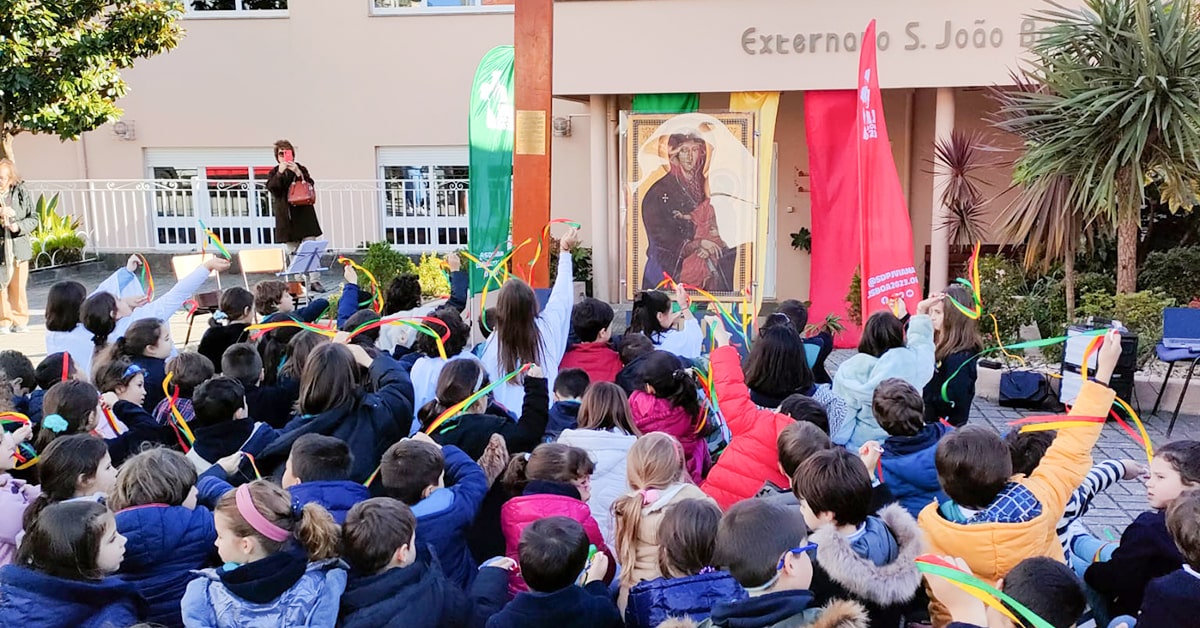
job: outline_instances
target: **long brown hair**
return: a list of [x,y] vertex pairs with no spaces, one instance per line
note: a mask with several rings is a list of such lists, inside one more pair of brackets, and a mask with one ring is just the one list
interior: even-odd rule
[[321,344],[330,341],[327,336],[310,331],[304,330],[289,340],[284,354],[285,358],[280,374],[294,380],[299,380],[303,377],[304,367],[313,350]]
[[[442,369],[437,382],[435,398],[418,410],[418,419],[425,428],[450,407],[466,399],[488,383],[488,377],[483,367],[477,361],[470,359],[461,359],[448,361]],[[471,411],[467,407],[464,411]]]
[[604,430],[617,429],[629,434],[637,436],[641,434],[634,424],[627,395],[621,387],[611,382],[598,382],[589,386],[583,395],[578,414],[578,429]]
[[965,306],[972,303],[972,294],[961,284],[954,284],[947,287],[943,292],[948,298],[943,299],[941,303],[943,309],[942,330],[935,330],[935,359],[940,362],[950,355],[959,352],[965,351],[975,354],[981,349],[982,343],[978,329],[977,321],[970,319],[949,301],[951,297]]
[[[306,551],[311,561],[337,557],[340,544],[340,529],[331,515],[325,508],[314,502],[304,505],[299,513],[294,512],[291,496],[287,491],[265,480],[256,480],[247,485],[254,508],[272,524],[290,532]],[[253,528],[240,513],[236,501],[236,489],[227,491],[218,501],[215,511],[227,517],[232,525],[232,533],[238,537],[255,537],[268,554],[274,554],[282,550],[287,541],[278,542],[267,538]]]
[[720,508],[707,500],[685,499],[666,507],[658,531],[659,546],[658,567],[664,578],[678,578],[697,575],[705,568],[711,566],[717,531],[722,514]]
[[345,345],[334,343],[324,343],[312,351],[305,365],[301,381],[298,408],[300,413],[306,415],[315,415],[337,407],[347,406],[357,400],[358,380],[358,365],[350,351]]
[[513,494],[520,495],[529,481],[540,480],[564,483],[569,483],[591,475],[594,471],[594,464],[586,450],[559,443],[546,443],[536,447],[528,456],[516,455],[510,461],[501,480],[504,486]]
[[[682,481],[688,476],[682,446],[673,436],[660,432],[654,432],[638,438],[629,451],[627,458],[627,481],[631,492],[617,499],[612,506],[615,522],[615,543],[618,563],[630,567],[636,563],[639,530],[641,523],[643,507],[647,506],[646,491],[653,489],[662,489]],[[621,582],[623,586],[633,586],[634,570],[630,568],[622,571]]]
[[525,282],[517,278],[512,278],[503,285],[497,296],[493,323],[498,347],[499,365],[502,372],[511,373],[527,362],[540,363],[544,353],[543,339],[536,325],[538,314],[538,303],[533,289]]

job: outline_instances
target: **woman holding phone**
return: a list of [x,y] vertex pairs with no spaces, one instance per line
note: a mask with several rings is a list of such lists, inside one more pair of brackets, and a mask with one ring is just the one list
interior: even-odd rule
[[[295,161],[295,149],[289,140],[281,140],[274,143],[274,154],[278,165],[270,171],[266,186],[273,198],[275,217],[275,241],[285,243],[293,254],[301,242],[313,240],[323,234],[313,205],[289,205],[288,200],[289,190],[292,184],[299,179],[314,183],[307,169]],[[319,292],[325,291],[319,280],[314,277],[310,284],[312,290]]]

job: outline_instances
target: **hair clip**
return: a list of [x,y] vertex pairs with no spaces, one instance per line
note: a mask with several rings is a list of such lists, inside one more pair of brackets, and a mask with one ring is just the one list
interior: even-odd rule
[[219,322],[228,319],[228,315],[222,310],[218,310],[213,312],[211,316],[213,320]]
[[145,375],[147,372],[144,368],[137,364],[131,364],[124,372],[121,378],[123,380],[127,380],[139,374]]
[[43,417],[42,424],[43,428],[47,429],[57,434],[66,431],[69,427],[69,425],[65,418],[58,414],[51,414]]

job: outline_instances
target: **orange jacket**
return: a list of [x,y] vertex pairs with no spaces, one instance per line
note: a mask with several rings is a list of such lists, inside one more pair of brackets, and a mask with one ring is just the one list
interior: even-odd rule
[[[1014,476],[1013,481],[1025,486],[1042,503],[1041,515],[1022,523],[995,523],[961,524],[946,520],[938,511],[938,503],[933,503],[923,509],[918,518],[918,524],[924,530],[932,553],[963,558],[974,574],[984,580],[993,583],[1027,557],[1046,556],[1064,562],[1063,550],[1056,534],[1056,526],[1073,491],[1081,484],[1092,465],[1091,451],[1100,436],[1104,423],[1062,429],[1030,477]],[[1111,389],[1092,381],[1084,384],[1075,405],[1070,412],[1071,416],[1106,417],[1116,397]]]
[[779,468],[776,441],[780,432],[795,420],[787,416],[768,410],[758,408],[751,400],[749,390],[746,386],[739,355],[735,347],[718,347],[710,356],[715,388],[721,412],[731,433],[730,443],[701,486],[702,490],[714,499],[723,510],[744,499],[753,497],[768,479],[780,487],[789,487],[790,481]]

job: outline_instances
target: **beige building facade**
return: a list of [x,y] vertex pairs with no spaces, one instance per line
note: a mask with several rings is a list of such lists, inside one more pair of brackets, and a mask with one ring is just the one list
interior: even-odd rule
[[[513,7],[474,0],[411,2],[407,0],[277,0],[272,10],[251,10],[252,0],[224,0],[232,10],[188,10],[186,36],[177,49],[128,69],[124,119],[64,144],[53,137],[18,136],[15,149],[22,174],[45,192],[62,188],[68,207],[84,216],[100,250],[183,250],[193,243],[181,233],[193,217],[171,213],[149,181],[179,180],[188,204],[203,195],[215,224],[236,230],[241,216],[256,226],[233,245],[260,242],[268,224],[254,180],[273,164],[270,145],[284,137],[297,145],[297,158],[338,198],[321,206],[321,218],[334,248],[351,249],[386,236],[408,253],[452,249],[464,243],[468,102],[475,66],[490,47],[513,43]],[[944,286],[946,253],[932,161],[934,139],[955,129],[980,132],[994,146],[1013,147],[1013,139],[993,131],[987,87],[1007,83],[1038,25],[1027,15],[1045,5],[1035,0],[996,3],[979,0],[858,0],[836,3],[800,0],[577,0],[555,4],[554,115],[552,214],[583,223],[585,243],[593,246],[596,294],[615,300],[622,292],[624,189],[618,178],[621,117],[636,93],[699,92],[701,111],[722,111],[736,91],[780,91],[774,199],[763,291],[770,298],[808,297],[809,255],[791,247],[791,234],[809,225],[808,153],[805,140],[804,91],[854,88],[861,31],[873,17],[878,21],[879,74],[894,155],[912,218],[915,262],[922,273],[927,247],[932,248],[931,287]],[[438,223],[415,237],[408,225],[433,217],[393,210],[393,206],[420,205],[425,195],[436,199]],[[988,194],[999,194],[1009,183],[1010,171],[999,163],[982,174]],[[151,201],[128,202],[114,193],[128,188]],[[1002,196],[988,207],[994,213],[1005,204]]]

